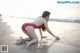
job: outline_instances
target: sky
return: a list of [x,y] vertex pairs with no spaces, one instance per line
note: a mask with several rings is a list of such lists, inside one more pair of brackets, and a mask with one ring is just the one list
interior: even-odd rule
[[[2,13],[4,15],[8,16],[21,17],[28,17],[35,18],[42,15],[43,11],[45,11],[46,10],[51,12],[51,14],[50,18],[80,18],[80,4],[58,4],[57,1],[66,1],[64,0],[0,0],[0,13]],[[70,1],[72,0],[67,0]],[[77,1],[75,0],[73,0],[75,1]],[[78,1],[80,0],[77,0]]]

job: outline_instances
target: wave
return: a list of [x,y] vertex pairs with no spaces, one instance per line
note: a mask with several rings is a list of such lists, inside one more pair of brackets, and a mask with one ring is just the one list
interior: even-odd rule
[[[80,18],[50,18],[49,21],[53,21],[64,22],[69,22],[76,23],[80,23]],[[19,18],[26,19],[35,20],[37,18],[27,17],[16,17],[12,16],[8,16],[6,17],[15,18]]]
[[61,18],[62,19],[58,18],[60,19],[56,18],[53,18],[55,19],[50,19],[50,21],[54,21],[65,22],[69,22],[80,23],[80,18],[65,18],[67,19]]
[[[49,21],[54,21],[65,22],[69,22],[76,23],[80,23],[80,18],[50,18]],[[25,18],[28,19],[35,20],[37,18]]]

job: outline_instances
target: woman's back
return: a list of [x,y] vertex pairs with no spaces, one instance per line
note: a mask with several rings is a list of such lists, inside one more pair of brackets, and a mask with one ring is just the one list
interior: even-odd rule
[[41,17],[42,18],[37,18],[36,20],[31,23],[33,23],[37,26],[43,25],[44,23],[44,21],[47,21],[45,19]]

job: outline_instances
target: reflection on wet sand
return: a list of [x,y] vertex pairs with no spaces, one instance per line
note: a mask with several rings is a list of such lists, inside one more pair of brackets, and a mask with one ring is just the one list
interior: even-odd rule
[[[18,46],[15,45],[16,40],[20,37],[24,37],[22,38],[28,37],[22,32],[21,28],[22,24],[26,22],[31,22],[34,20],[31,20],[23,18],[17,18],[5,17],[7,18],[2,18],[2,20],[0,22],[0,35],[1,33],[0,38],[0,44],[5,44],[9,45],[9,53],[13,53],[11,52],[16,53],[16,52],[19,53],[27,53],[25,52],[30,53],[48,53],[49,49],[53,46],[55,46],[53,45],[58,42],[54,42],[55,38],[53,37],[48,33],[47,32],[46,30],[43,34],[44,36],[48,36],[46,37],[48,38],[40,39],[40,35],[38,29],[35,30],[37,34],[37,35],[39,38],[39,43],[35,44],[34,43],[31,47],[27,48],[26,49],[26,45],[22,45]],[[61,43],[66,44],[73,46],[78,47],[80,48],[80,40],[79,42],[80,38],[80,35],[79,37],[80,31],[80,27],[79,29],[80,25],[79,23],[71,23],[63,22],[49,21],[48,26],[49,24],[49,27],[51,30],[55,35],[60,37],[60,41],[57,43]],[[6,31],[8,32],[6,33],[2,32],[1,30]]]

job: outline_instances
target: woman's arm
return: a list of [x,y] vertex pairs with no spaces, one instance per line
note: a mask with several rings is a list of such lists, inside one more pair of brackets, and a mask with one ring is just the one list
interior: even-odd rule
[[41,29],[39,29],[39,31],[42,39],[42,37],[43,37]]
[[48,32],[49,33],[53,36],[56,37],[51,31],[48,27],[48,24],[44,18],[43,22],[45,27]]
[[57,39],[55,40],[60,40],[60,38],[59,37],[54,35],[50,30],[48,27],[48,24],[44,18],[43,22],[45,27],[48,32],[49,33]]
[[43,36],[42,31],[40,28],[39,30],[41,37],[42,38],[46,38],[48,36]]

